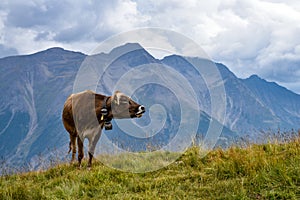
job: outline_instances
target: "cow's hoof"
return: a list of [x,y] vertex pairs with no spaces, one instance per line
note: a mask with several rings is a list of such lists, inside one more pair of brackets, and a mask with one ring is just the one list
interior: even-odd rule
[[91,171],[91,167],[87,167],[87,170],[90,171]]

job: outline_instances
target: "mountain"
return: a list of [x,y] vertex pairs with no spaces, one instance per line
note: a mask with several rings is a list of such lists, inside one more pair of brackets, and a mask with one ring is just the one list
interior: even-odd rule
[[72,84],[78,69],[82,61],[86,56],[81,53],[66,51],[60,48],[53,48],[48,50],[27,56],[17,56],[4,58],[0,60],[0,75],[1,85],[0,89],[1,93],[0,100],[0,147],[1,157],[11,163],[23,163],[37,155],[42,153],[46,153],[48,149],[59,148],[65,145],[68,138],[67,134],[62,134],[63,127],[61,121],[61,111],[64,100],[69,96],[72,91]]
[[[143,118],[136,120],[135,123],[143,126],[143,129],[136,129],[132,130],[130,123],[125,120],[121,120],[117,121],[119,125],[126,121],[125,129],[131,129],[134,135],[126,134],[114,124],[114,131],[105,135],[106,138],[114,144],[114,148],[131,149],[141,151],[145,151],[149,146],[154,149],[161,148],[167,145],[171,141],[175,141],[172,150],[180,150],[196,136],[197,140],[206,136],[208,131],[222,132],[222,137],[218,140],[218,145],[225,146],[230,142],[226,141],[238,135],[224,126],[216,119],[203,112],[199,112],[199,116],[195,116],[193,111],[195,106],[184,93],[186,89],[182,83],[177,78],[176,73],[170,73],[164,70],[163,62],[156,59],[138,44],[128,44],[114,49],[108,54],[94,55],[89,57],[81,67],[87,66],[87,69],[93,68],[89,74],[86,70],[81,70],[86,73],[82,75],[82,80],[90,80],[92,75],[96,73],[95,77],[102,77],[98,84],[97,80],[89,81],[97,83],[93,85],[87,84],[90,89],[93,89],[101,93],[111,94],[113,90],[122,90],[125,94],[135,90],[132,96],[137,98],[141,102],[149,109],[152,105],[158,104],[164,107],[165,113],[159,108],[154,112],[146,112]],[[185,125],[184,131],[185,139],[178,140],[176,135],[183,120],[192,126]],[[102,144],[99,152],[110,152],[106,144]],[[180,109],[182,105],[178,101],[178,96],[183,98],[185,109]],[[159,120],[155,125],[152,118],[165,118],[165,121]],[[86,81],[81,81],[80,87],[86,83]],[[98,66],[108,66],[105,70]],[[125,85],[119,82],[125,79]],[[191,112],[183,112],[188,108]],[[172,85],[163,85],[171,82]],[[193,127],[194,123],[199,127]],[[113,149],[110,151],[117,151]]]
[[[290,130],[299,128],[300,116],[300,96],[275,83],[268,82],[260,78],[256,75],[244,80],[237,77],[224,65],[220,63],[216,63],[216,66],[222,77],[226,95],[226,116],[224,125],[230,129],[243,135],[247,134],[250,135],[259,131],[269,129],[275,130],[279,128]],[[203,111],[209,114],[211,114],[210,106],[211,107],[209,92],[205,87],[205,82],[197,80],[196,72],[190,71],[192,72],[186,77],[197,85],[196,89],[203,106]],[[185,58],[181,56],[174,55],[164,58],[161,62],[179,69],[182,74],[191,63],[204,62],[203,59],[197,58]]]
[[[251,90],[251,91],[256,97],[263,105],[263,106],[268,108],[269,112],[274,116],[274,121],[267,122],[272,124],[277,125],[278,128],[282,127],[283,128],[298,128],[297,125],[300,121],[300,95],[296,94],[281,86],[274,82],[269,82],[261,78],[256,75],[253,75],[248,78],[241,81]],[[277,124],[275,123],[277,120]]]
[[[272,112],[268,105],[264,102],[253,92],[252,88],[250,88],[244,83],[242,79],[237,78],[233,73],[229,71],[227,67],[221,64],[217,64],[218,67],[223,77],[226,93],[226,100],[227,104],[226,113],[226,118],[227,120],[225,124],[233,130],[238,132],[242,134],[250,134],[254,132],[266,129],[277,129],[278,127],[287,128],[292,128],[289,126],[283,126],[282,120],[281,122],[278,117],[281,114]],[[292,124],[295,126],[298,124]],[[256,88],[259,90],[261,88]]]
[[[40,155],[49,156],[55,150],[62,152],[67,152],[69,139],[61,121],[61,113],[65,99],[73,92],[78,92],[88,88],[110,96],[114,90],[119,89],[126,92],[128,85],[120,84],[120,77],[130,78],[132,85],[144,80],[157,80],[157,75],[166,80],[179,80],[175,73],[180,74],[191,83],[191,87],[195,91],[201,106],[199,116],[193,115],[194,106],[188,98],[182,99],[189,112],[182,110],[176,96],[173,91],[158,84],[147,84],[136,88],[133,98],[137,98],[148,108],[155,104],[159,104],[163,106],[155,106],[141,118],[133,122],[123,121],[130,123],[134,123],[144,126],[145,130],[137,130],[137,135],[124,134],[118,125],[122,122],[117,120],[113,122],[114,129],[110,132],[105,131],[99,142],[100,146],[106,146],[105,138],[112,141],[116,147],[140,151],[144,151],[150,146],[155,149],[166,145],[168,141],[177,139],[175,133],[180,129],[180,121],[184,120],[185,124],[196,125],[197,136],[195,132],[187,133],[195,127],[185,126],[186,141],[177,141],[177,143],[190,141],[193,136],[198,142],[207,136],[208,131],[215,132],[222,129],[222,135],[217,137],[219,146],[228,146],[231,139],[239,135],[261,129],[278,128],[299,128],[300,114],[300,105],[299,96],[274,83],[270,83],[256,76],[244,80],[238,78],[225,66],[221,64],[216,65],[222,77],[219,81],[211,71],[211,84],[217,85],[224,83],[226,95],[224,99],[226,107],[225,121],[220,121],[217,114],[211,108],[211,100],[209,90],[204,80],[199,77],[199,73],[193,69],[191,63],[202,63],[202,67],[209,69],[208,61],[200,58],[187,58],[177,55],[172,55],[160,60],[156,59],[138,44],[131,43],[115,48],[109,53],[104,53],[88,56],[78,52],[68,51],[61,48],[53,48],[30,55],[8,57],[0,59],[0,132],[0,157],[9,163],[17,165],[27,162],[36,163]],[[173,86],[176,91],[182,92],[181,97],[188,90],[181,81],[173,81]],[[161,71],[160,66],[168,66],[175,70],[174,74]],[[90,71],[86,70],[88,65]],[[65,153],[59,156],[64,157]],[[117,84],[119,88],[115,88]]]

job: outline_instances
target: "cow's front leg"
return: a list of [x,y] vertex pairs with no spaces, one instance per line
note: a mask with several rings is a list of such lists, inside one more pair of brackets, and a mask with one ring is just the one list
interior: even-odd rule
[[89,170],[91,168],[92,164],[93,155],[89,152],[88,151],[89,156],[88,167]]
[[88,150],[89,155],[88,168],[90,169],[92,165],[92,161],[95,149],[96,146],[99,139],[101,135],[101,129],[100,126],[96,133],[94,137],[90,139],[89,140],[89,152]]

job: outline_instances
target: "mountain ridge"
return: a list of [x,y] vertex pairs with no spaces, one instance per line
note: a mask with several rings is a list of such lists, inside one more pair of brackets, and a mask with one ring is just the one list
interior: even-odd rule
[[[200,138],[204,136],[207,129],[207,125],[211,119],[208,117],[211,110],[209,109],[210,101],[209,90],[199,87],[205,85],[203,81],[197,79],[193,70],[187,71],[188,65],[183,56],[175,55],[159,60],[150,55],[145,49],[135,44],[126,44],[111,53],[88,56],[79,52],[75,52],[56,47],[32,54],[20,56],[12,56],[0,59],[0,92],[4,95],[0,96],[0,147],[2,156],[9,157],[10,163],[18,163],[28,160],[35,160],[40,153],[48,154],[47,149],[57,149],[63,151],[67,151],[69,139],[61,123],[61,112],[64,101],[73,91],[73,86],[76,74],[86,58],[92,58],[98,61],[96,66],[103,66],[112,58],[106,78],[98,82],[97,90],[110,95],[114,85],[120,75],[134,67],[145,64],[163,64],[172,66],[176,70],[183,73],[195,86],[199,92],[198,97],[202,103],[204,113],[199,130]],[[275,87],[274,91],[267,89],[263,92],[264,96],[258,91],[265,80],[261,79],[253,84],[246,79],[239,79],[224,65],[217,63],[217,67],[224,79],[224,84],[227,96],[225,130],[224,134],[227,138],[235,134],[240,136],[261,128],[274,129],[280,128],[297,129],[300,120],[299,103],[300,95],[267,82],[268,87]],[[152,95],[156,98],[163,94],[159,88],[140,88],[140,97],[147,102],[147,97],[142,95],[152,91]],[[156,143],[172,138],[172,134],[167,137],[162,134],[156,136]],[[169,116],[169,125],[167,129],[176,130],[171,124],[180,118]],[[278,97],[276,93],[284,90],[285,95],[277,102]],[[171,105],[165,105],[171,112]],[[125,53],[129,48],[133,51]],[[291,99],[284,100],[287,95]],[[119,53],[123,55],[118,57]]]

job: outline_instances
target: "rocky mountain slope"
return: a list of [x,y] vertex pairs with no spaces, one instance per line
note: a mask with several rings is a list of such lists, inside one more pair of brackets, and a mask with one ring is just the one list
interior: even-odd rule
[[[68,51],[60,48],[53,48],[30,55],[9,57],[0,59],[0,123],[0,156],[9,162],[17,164],[37,160],[39,154],[50,155],[54,148],[65,153],[68,149],[69,138],[61,122],[61,113],[65,99],[74,91],[86,88],[92,89],[110,96],[121,76],[136,67],[145,65],[152,66],[166,65],[171,67],[192,83],[192,87],[197,93],[197,97],[201,105],[201,110],[196,137],[200,139],[205,137],[210,123],[215,123],[216,127],[224,126],[219,142],[223,146],[231,138],[262,129],[275,129],[280,128],[284,129],[299,128],[300,116],[300,96],[274,83],[270,83],[256,76],[252,76],[245,80],[237,78],[227,67],[221,64],[216,64],[223,79],[226,95],[226,113],[224,122],[220,122],[215,118],[209,116],[214,116],[211,107],[209,92],[203,80],[199,79],[193,71],[189,70],[190,64],[187,60],[194,62],[206,62],[199,58],[187,58],[177,55],[168,56],[161,60],[156,59],[138,44],[127,44],[113,50],[107,54],[103,53],[91,56],[87,56],[79,52]],[[181,114],[180,107],[175,95],[169,89],[156,85],[146,85],[137,89],[134,95],[148,107],[156,103],[164,107],[166,115],[160,131],[150,137],[136,137],[132,135],[123,134],[114,121],[114,130],[108,133],[104,132],[105,137],[116,142],[113,143],[120,147],[131,148],[138,151],[146,149],[150,143],[153,147],[162,147],[175,137],[174,133],[178,130]],[[94,88],[83,80],[81,85],[74,89],[74,82],[82,63],[89,63],[94,68],[94,80],[99,79],[99,75],[103,76]],[[151,123],[149,112],[145,116],[135,123],[145,126]],[[109,66],[105,72],[101,71],[104,66]],[[187,116],[188,120],[192,122],[193,116]],[[84,77],[92,80],[93,77]],[[194,136],[192,132],[188,137]],[[143,76],[147,77],[146,71]]]

